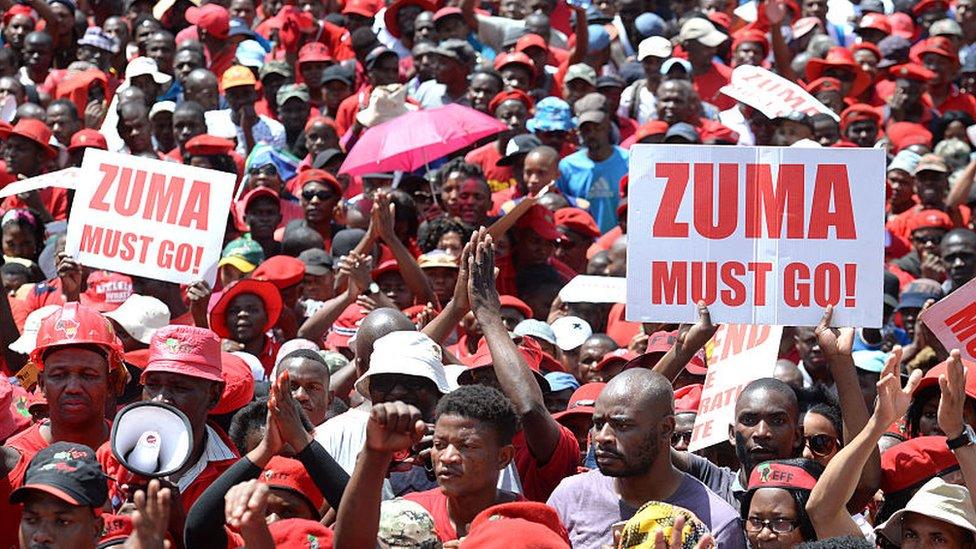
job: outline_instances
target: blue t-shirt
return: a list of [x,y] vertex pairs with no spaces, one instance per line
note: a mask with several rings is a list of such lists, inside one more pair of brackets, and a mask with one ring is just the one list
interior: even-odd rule
[[560,176],[556,185],[562,193],[571,197],[587,199],[590,203],[589,212],[594,218],[602,233],[606,233],[617,225],[616,209],[619,201],[619,183],[622,177],[628,173],[628,151],[615,146],[611,155],[604,161],[596,163],[587,156],[587,149],[583,149],[564,158],[559,164]]

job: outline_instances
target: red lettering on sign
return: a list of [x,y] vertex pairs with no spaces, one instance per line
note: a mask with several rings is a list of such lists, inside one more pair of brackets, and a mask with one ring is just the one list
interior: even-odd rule
[[944,320],[945,324],[960,342],[966,341],[966,348],[971,356],[976,356],[976,331],[976,302],[972,302]]
[[166,176],[157,173],[152,176],[146,198],[146,202],[143,214],[144,219],[153,219],[160,222],[165,218],[167,223],[175,224],[184,182],[183,178],[176,177],[172,178],[167,182]]
[[732,261],[723,264],[721,270],[721,276],[722,282],[727,288],[721,291],[721,298],[722,302],[730,306],[738,306],[743,304],[746,299],[746,286],[738,278],[744,276],[746,269],[745,265],[739,262]]
[[657,213],[652,231],[655,237],[688,237],[688,223],[680,223],[676,221],[678,211],[682,202],[689,177],[689,165],[676,163],[661,163],[656,165],[656,177],[667,179],[662,199]]
[[808,238],[815,239],[828,239],[828,227],[834,227],[837,239],[845,239],[852,240],[857,238],[851,198],[851,194],[846,165],[840,164],[822,164],[817,166],[817,172],[811,208]]
[[718,220],[714,220],[715,201],[713,179],[714,164],[696,163],[694,171],[694,222],[696,231],[707,238],[714,239],[721,239],[729,237],[736,229],[738,210],[738,164],[719,163]]
[[652,298],[653,303],[685,304],[687,292],[686,285],[686,262],[671,263],[662,261],[653,261],[651,270]]
[[133,169],[124,166],[121,171],[114,203],[116,212],[124,216],[132,216],[137,212],[141,204],[143,193],[143,189],[146,177],[146,172],[142,170],[135,170],[135,176],[133,179]]
[[193,225],[198,229],[203,231],[207,230],[208,224],[208,212],[210,199],[209,197],[210,185],[204,182],[194,180],[190,189],[179,224],[184,227],[189,227]]
[[771,238],[781,238],[784,215],[788,226],[786,238],[797,239],[803,238],[804,204],[804,165],[794,164],[784,164],[779,166],[775,189],[772,183],[771,166],[767,164],[748,164],[746,168],[745,211],[745,238],[759,238],[763,236],[763,217],[766,222],[766,234]]
[[98,167],[104,174],[88,206],[92,209],[103,211],[109,211],[110,207],[106,201],[106,197],[118,172],[118,167],[114,165],[102,163]]

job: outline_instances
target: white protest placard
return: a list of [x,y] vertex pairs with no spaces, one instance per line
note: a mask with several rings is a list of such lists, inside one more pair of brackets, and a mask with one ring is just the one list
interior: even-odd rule
[[85,184],[78,185],[68,223],[66,252],[87,266],[178,283],[190,283],[202,279],[214,284],[235,180],[234,174],[88,148],[77,179]]
[[76,189],[76,179],[80,168],[74,167],[70,167],[64,169],[17,181],[9,184],[0,189],[0,199],[18,194],[50,187],[55,187],[67,189]]
[[730,83],[719,89],[722,93],[738,101],[746,104],[758,110],[771,119],[796,111],[812,115],[819,113],[827,114],[839,121],[839,116],[811,95],[799,85],[763,68],[751,65],[741,65],[733,69]]
[[586,275],[577,275],[566,284],[559,292],[560,299],[566,303],[582,302],[597,303],[626,303],[626,279],[622,277],[596,276]]
[[734,409],[738,396],[746,385],[756,379],[773,376],[783,328],[779,326],[723,324],[718,329],[709,344],[711,350],[708,369],[688,450],[695,451],[728,440],[728,427],[734,422]]
[[833,322],[838,326],[881,327],[883,300],[883,259],[885,176],[885,153],[882,149],[688,146],[638,144],[631,147],[628,225],[627,290],[627,320],[642,322],[696,322],[698,301],[705,301],[715,323],[813,326],[818,323],[827,305],[834,305]]
[[976,361],[976,279],[973,279],[927,309],[919,315],[919,319],[928,327],[947,350],[959,349],[964,359]]

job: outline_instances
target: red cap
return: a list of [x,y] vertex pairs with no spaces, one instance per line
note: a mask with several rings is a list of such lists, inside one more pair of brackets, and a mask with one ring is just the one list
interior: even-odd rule
[[[920,381],[913,395],[917,395],[918,392],[928,387],[938,385],[938,377],[947,373],[948,365],[948,360],[940,363],[928,371]],[[962,362],[966,371],[965,388],[965,394],[971,398],[976,399],[976,364],[968,360],[963,359]],[[937,212],[944,215],[946,215],[942,212]],[[935,210],[925,210],[929,212]]]
[[769,52],[769,42],[764,32],[754,28],[749,29],[743,29],[733,34],[733,40],[731,50],[734,52],[739,45],[745,43],[759,43],[763,50],[764,54]]
[[254,398],[254,378],[250,366],[240,357],[232,353],[221,351],[220,356],[222,377],[225,384],[222,395],[216,406],[207,413],[213,416],[226,414],[234,412],[249,404]]
[[592,216],[582,209],[573,207],[561,208],[555,212],[554,217],[555,224],[559,227],[564,227],[582,235],[595,239],[599,237],[601,233]]
[[888,495],[919,486],[934,477],[959,467],[958,462],[952,451],[948,449],[945,436],[922,436],[902,442],[890,448],[881,455],[881,466],[882,476],[880,488]]
[[348,348],[350,339],[356,335],[359,326],[366,315],[362,307],[356,303],[352,303],[344,309],[341,315],[334,322],[325,338],[325,347],[334,350]]
[[18,15],[23,15],[28,17],[36,24],[38,18],[35,12],[30,6],[21,4],[15,4],[4,12],[2,20],[4,26],[8,26],[12,18]]
[[[493,97],[489,103],[488,108],[488,113],[494,113],[495,109],[503,102],[509,100],[515,100],[523,103],[529,112],[534,106],[534,102],[530,96],[520,89],[513,89],[500,92]],[[524,54],[502,54],[505,55],[517,55],[527,58]]]
[[872,29],[880,31],[886,34],[890,34],[892,29],[890,24],[886,15],[878,13],[867,13],[862,16],[857,26],[858,29]]
[[188,140],[185,145],[185,149],[188,154],[192,156],[223,155],[228,155],[235,147],[235,143],[229,140],[207,134],[203,134],[194,137]]
[[912,145],[924,145],[927,147],[931,147],[933,136],[924,125],[911,122],[895,122],[888,125],[886,135],[893,148],[894,154]]
[[398,20],[398,13],[403,8],[411,5],[420,7],[421,11],[435,11],[436,7],[434,4],[425,0],[396,0],[388,7],[384,15],[385,27],[390,34],[399,39],[401,35]]
[[840,115],[840,128],[842,133],[846,133],[847,128],[853,123],[866,120],[874,121],[876,125],[880,126],[881,122],[881,114],[873,107],[863,103],[858,103],[846,108]]
[[638,128],[635,134],[635,142],[639,142],[648,137],[656,135],[665,134],[669,127],[667,123],[661,120],[652,120],[645,123]]
[[[653,333],[649,337],[645,353],[628,362],[625,368],[639,367],[652,368],[660,359],[666,353],[672,348],[677,341],[678,330],[670,331],[660,331]],[[703,350],[699,350],[684,368],[691,374],[703,376],[707,374],[707,368]]]
[[896,12],[888,16],[888,20],[892,28],[892,33],[893,35],[902,37],[913,42],[916,31],[914,21],[908,14],[901,12]]
[[547,51],[549,49],[543,37],[534,33],[526,33],[517,40],[515,47],[515,52],[524,52],[528,49],[534,47],[542,48]]
[[806,87],[806,91],[811,94],[815,94],[821,91],[841,91],[841,86],[840,81],[835,78],[829,77],[821,77],[809,83]]
[[400,272],[400,266],[396,259],[388,259],[383,261],[375,268],[371,272],[371,277],[375,280],[382,275],[391,272]]
[[775,461],[766,461],[754,467],[749,477],[748,490],[774,487],[778,488],[812,490],[816,484],[817,479],[802,467]]
[[501,53],[495,58],[494,65],[495,70],[500,70],[504,67],[510,64],[519,64],[525,66],[534,77],[537,69],[531,59],[526,54],[519,51]]
[[921,65],[916,63],[907,63],[890,67],[888,73],[888,79],[896,80],[899,79],[906,79],[921,82],[927,82],[935,77],[935,73]]
[[923,42],[921,47],[916,52],[915,61],[920,62],[923,55],[927,53],[932,53],[947,58],[951,61],[958,64],[959,60],[958,51],[949,38],[942,36],[938,36],[929,38]]
[[333,545],[333,531],[316,520],[293,518],[276,521],[268,525],[275,547],[279,549],[309,549],[313,548],[324,549],[331,549]]
[[53,158],[57,156],[57,152],[49,143],[52,137],[52,133],[48,126],[42,121],[34,119],[20,119],[10,132],[10,136],[19,136],[33,141],[42,148],[43,153],[49,158]]
[[281,313],[283,305],[279,290],[273,283],[267,281],[245,278],[233,282],[225,288],[223,293],[213,307],[209,316],[211,329],[219,336],[225,338],[231,338],[231,332],[226,323],[226,311],[233,299],[242,294],[252,294],[258,296],[264,303],[268,322],[261,328],[261,332],[267,332],[276,324]]
[[554,508],[540,502],[520,501],[495,505],[480,512],[471,522],[464,544],[468,546],[486,549],[510,549],[513,545],[513,540],[518,539],[518,547],[530,547],[534,549],[564,549],[570,547],[568,534]]
[[533,313],[531,308],[522,300],[512,295],[501,295],[500,298],[501,307],[506,307],[515,309],[527,319],[533,318]]
[[299,65],[308,62],[329,62],[334,61],[327,46],[319,42],[309,42],[303,46],[299,51],[297,61]]
[[355,14],[367,18],[373,18],[378,10],[375,8],[374,4],[366,0],[346,0],[345,5],[341,12],[344,15]]
[[680,388],[674,391],[674,404],[676,413],[686,413],[688,412],[697,413],[699,407],[703,389],[703,384],[692,384]]
[[862,70],[859,64],[854,61],[852,51],[842,47],[832,47],[828,51],[825,59],[814,58],[809,60],[806,70],[806,81],[811,82],[823,76],[824,72],[830,68],[841,68],[846,69],[854,73],[855,79],[848,94],[851,98],[861,94],[871,83],[871,77]]
[[88,147],[103,150],[107,150],[107,141],[103,134],[96,130],[88,128],[85,128],[73,134],[68,147],[68,152],[81,148]]
[[243,205],[243,212],[247,210],[251,202],[261,197],[265,196],[273,198],[280,203],[280,196],[273,190],[268,187],[259,186],[253,188],[244,195],[240,201]]
[[97,544],[98,547],[121,546],[124,542],[134,532],[132,521],[130,515],[120,515],[104,513],[100,515],[103,521],[103,527],[102,532]]
[[594,404],[597,399],[606,385],[606,383],[600,382],[592,382],[582,385],[574,391],[570,399],[566,410],[552,415],[558,421],[564,417],[576,415],[585,415],[592,416],[595,412]]
[[616,362],[627,363],[640,356],[635,352],[625,348],[619,348],[604,355],[594,369],[596,371],[601,371],[609,365]]
[[860,42],[851,46],[852,53],[855,53],[861,50],[865,50],[869,51],[880,61],[883,57],[883,56],[880,50],[875,44],[868,42]]
[[558,240],[562,236],[556,228],[552,211],[541,205],[535,204],[528,209],[515,223],[515,228],[527,228],[533,230],[541,237],[547,240],[554,241]]
[[86,291],[79,296],[82,304],[103,313],[116,310],[133,292],[133,285],[131,277],[122,274],[101,270],[91,272],[88,278]]
[[[518,349],[529,367],[543,386],[548,386],[542,374],[543,366],[549,371],[565,371],[560,363],[544,352],[534,339],[526,337],[519,342]],[[482,338],[474,355],[462,360],[469,370],[480,368],[491,367],[493,362],[486,340]],[[463,384],[471,382],[466,371],[461,373],[458,379],[459,383]]]
[[186,14],[187,21],[206,31],[210,35],[218,39],[226,39],[229,35],[229,30],[230,16],[227,9],[215,3],[208,3],[199,7],[193,6],[187,9]]
[[913,15],[918,16],[923,13],[930,10],[936,9],[946,12],[950,4],[945,0],[923,0],[915,4],[911,9]]
[[436,11],[433,18],[435,25],[437,21],[445,17],[452,16],[458,16],[463,17],[463,11],[458,7],[450,6],[446,6]]
[[303,280],[305,272],[305,264],[297,258],[283,255],[277,255],[267,259],[256,268],[251,275],[251,278],[258,280],[265,280],[273,283],[278,289],[283,290],[297,285]]
[[147,373],[154,372],[167,372],[214,381],[223,381],[221,363],[221,340],[210,330],[193,326],[179,325],[169,325],[157,330],[151,339],[148,364],[142,374],[140,382],[145,383]]
[[325,501],[324,497],[302,463],[298,460],[275,455],[268,463],[258,478],[259,482],[266,484],[272,487],[290,490],[306,498],[317,513]]
[[308,169],[299,173],[295,187],[298,189],[302,189],[304,185],[312,181],[318,181],[330,187],[339,195],[343,194],[343,189],[335,177],[330,173],[324,170],[318,169]]
[[[942,229],[947,231],[951,230],[954,226],[953,222],[945,212],[939,210],[929,209],[920,211],[911,216],[908,224],[911,232],[921,229],[928,228]],[[926,378],[933,372],[934,368],[927,373]],[[941,373],[946,371],[944,366]]]

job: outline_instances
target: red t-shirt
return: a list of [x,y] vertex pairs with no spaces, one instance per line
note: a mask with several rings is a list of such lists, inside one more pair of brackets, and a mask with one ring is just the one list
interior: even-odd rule
[[936,106],[936,109],[942,113],[950,111],[961,111],[965,112],[976,119],[976,98],[969,94],[960,91],[955,85],[951,85],[949,93],[945,101],[941,104]]
[[[908,210],[896,215],[887,222],[885,226],[892,234],[905,239],[910,239],[911,235],[910,224],[911,219],[914,215],[922,210],[922,205],[916,205]],[[951,210],[946,211],[956,228],[968,226],[971,218],[971,211],[969,207],[965,205],[959,205],[957,211]]]
[[721,110],[725,110],[734,107],[736,102],[718,91],[730,82],[731,74],[731,68],[725,65],[713,61],[711,69],[705,73],[694,77],[693,82],[694,87],[702,100],[713,104]]
[[626,304],[622,303],[617,303],[612,306],[608,315],[608,320],[606,333],[620,346],[626,348],[630,343],[634,336],[640,332],[641,328],[641,324],[636,322],[630,322],[625,319]]
[[344,99],[339,105],[334,119],[336,125],[337,133],[340,138],[354,125],[356,115],[361,108],[365,108],[368,104],[372,89],[369,85],[365,85],[360,90]]
[[[448,498],[439,487],[427,491],[410,493],[405,495],[404,499],[418,503],[428,511],[433,519],[435,527],[435,532],[441,542],[445,542],[459,539],[458,535],[455,527],[451,520],[448,508]],[[524,501],[524,497],[518,496],[517,501]],[[577,458],[579,453],[577,449]]]
[[559,425],[560,437],[552,454],[546,463],[540,464],[532,454],[525,440],[524,431],[518,431],[513,440],[515,451],[514,462],[520,478],[523,496],[530,501],[546,502],[554,488],[565,478],[575,474],[580,455],[579,445],[573,433],[565,426]]
[[483,146],[477,148],[468,153],[465,157],[465,162],[480,166],[485,174],[492,192],[503,190],[515,185],[514,172],[511,166],[497,166],[497,162],[504,156],[497,149],[497,143],[493,141]]

